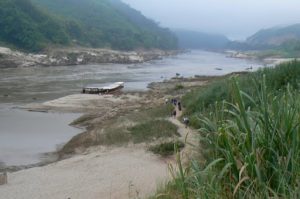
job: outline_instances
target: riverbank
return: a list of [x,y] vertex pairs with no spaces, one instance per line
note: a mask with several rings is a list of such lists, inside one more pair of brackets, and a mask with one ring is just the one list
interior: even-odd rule
[[[118,95],[102,96],[74,94],[81,90],[82,80],[82,74],[78,75],[78,67],[56,67],[52,69],[43,67],[34,67],[34,70],[27,71],[26,78],[20,80],[23,86],[25,80],[31,85],[29,94],[23,90],[16,92],[15,99],[22,97],[23,103],[28,101],[32,104],[22,107],[34,111],[44,111],[49,112],[54,111],[85,112],[84,116],[73,122],[73,125],[86,129],[86,131],[74,137],[56,154],[60,161],[49,164],[41,168],[46,168],[43,175],[37,170],[41,169],[36,167],[12,173],[13,179],[6,189],[27,191],[21,187],[27,187],[31,185],[39,189],[38,193],[42,195],[49,189],[45,186],[39,187],[29,179],[47,179],[48,168],[53,167],[62,171],[58,174],[64,176],[64,168],[76,173],[76,166],[63,166],[59,169],[60,162],[69,161],[73,164],[76,157],[85,157],[102,151],[109,156],[111,150],[119,149],[142,150],[141,155],[149,158],[149,154],[164,164],[158,164],[160,171],[168,172],[168,164],[174,162],[174,156],[163,157],[159,154],[153,155],[149,148],[159,148],[173,152],[173,147],[166,149],[167,143],[174,143],[178,141],[185,142],[185,135],[189,134],[181,123],[180,119],[170,118],[173,107],[165,104],[165,98],[179,98],[194,88],[205,86],[215,79],[224,77],[212,76],[227,74],[233,71],[241,71],[255,63],[227,58],[222,54],[218,54],[207,52],[192,52],[173,58],[155,62],[127,66],[109,65],[81,66],[86,78],[86,71],[95,68],[100,71],[91,70],[92,78],[87,78],[87,83],[94,79],[100,79],[105,72],[110,79],[104,79],[103,82],[116,81],[124,81],[129,83],[125,85],[124,93]],[[116,180],[120,180],[124,184],[130,184],[119,177],[121,173],[126,172],[128,168],[118,161],[117,165],[111,165]],[[151,169],[144,165],[141,178],[145,176],[145,182],[152,185],[144,192],[139,192],[140,195],[151,193],[153,178],[160,179],[159,174],[151,179],[147,178],[146,173]],[[15,75],[14,70],[2,70],[10,74],[3,77],[3,82],[10,86],[10,80],[16,81],[19,77]],[[100,164],[96,168],[88,163],[89,159],[81,160],[90,166],[83,167],[85,173],[89,169],[95,169],[97,173],[103,172]],[[125,71],[135,76],[129,76],[124,79],[111,79],[112,75],[120,77]],[[131,92],[127,90],[130,86],[135,89],[143,86],[143,92]],[[77,178],[91,179],[94,173],[86,173]],[[132,154],[127,151],[120,159],[126,162],[132,160],[125,158]],[[146,90],[144,84],[154,81],[163,81],[162,83],[153,83],[149,85],[150,89]],[[62,187],[57,187],[58,192],[69,192]],[[103,179],[103,184],[110,181],[110,177]],[[98,189],[98,185],[91,190],[94,194]],[[178,77],[169,80],[163,80],[175,75]],[[35,75],[41,70],[45,76]],[[58,184],[55,179],[51,179],[51,184]],[[78,190],[82,189],[74,185],[71,189]],[[10,94],[6,99],[13,99],[14,95]],[[141,74],[142,80],[136,78],[137,74]],[[52,75],[49,78],[49,74],[61,74],[59,77]],[[182,78],[181,76],[188,77],[195,75],[195,78]],[[122,194],[127,197],[129,193],[123,191]],[[130,179],[135,179],[136,175],[131,175]],[[22,193],[16,192],[15,198]],[[39,96],[40,92],[44,94],[43,98]],[[11,91],[4,88],[4,93]],[[222,70],[216,70],[215,67],[222,68]],[[65,81],[71,77],[73,81]],[[109,190],[106,195],[109,199]],[[26,179],[21,177],[26,174]],[[141,157],[139,161],[145,161]],[[24,194],[34,194],[29,192]],[[208,76],[200,76],[202,74]]]
[[242,59],[253,60],[257,60],[261,62],[265,65],[272,65],[274,66],[283,63],[289,62],[295,59],[298,59],[299,61],[299,57],[289,57],[283,56],[279,54],[275,54],[267,51],[240,51],[228,50],[224,52],[226,53],[228,57]]
[[[6,199],[23,197],[34,198],[69,198],[80,198],[84,197],[93,198],[125,198],[145,197],[155,191],[158,185],[169,179],[168,165],[174,162],[174,158],[170,156],[163,158],[148,151],[150,146],[154,146],[172,140],[184,140],[187,133],[183,125],[178,130],[179,134],[174,136],[151,138],[155,135],[150,135],[149,139],[139,141],[127,139],[122,140],[113,138],[113,141],[102,135],[115,135],[119,136],[127,133],[122,131],[136,126],[154,121],[160,121],[167,124],[169,120],[171,111],[165,103],[166,98],[175,97],[179,99],[185,93],[195,87],[202,86],[217,77],[198,77],[194,78],[174,78],[168,81],[152,84],[150,90],[146,92],[131,92],[105,96],[76,94],[42,103],[30,104],[23,108],[33,111],[45,111],[80,112],[86,114],[75,121],[72,124],[87,130],[72,138],[56,155],[58,161],[43,163],[26,167],[6,168],[14,170],[23,169],[9,174],[9,181],[7,185],[0,187],[0,195],[7,195]],[[170,119],[170,123],[176,123],[174,119]],[[120,130],[122,134],[114,134]],[[34,192],[28,191],[34,189]],[[53,158],[55,154],[51,154]]]
[[[198,140],[203,148],[196,149],[205,159],[194,157],[189,164],[182,172],[175,173],[175,177],[165,187],[161,187],[156,195],[150,198],[160,198],[164,199],[175,198],[183,199],[192,198],[299,198],[299,183],[300,175],[299,169],[300,157],[299,116],[300,104],[298,103],[300,98],[299,94],[300,62],[295,60],[294,61],[263,69],[244,76],[236,76],[211,83],[204,88],[197,89],[183,97],[183,101],[187,106],[184,113],[189,115],[191,126],[200,130]],[[178,165],[182,164],[179,159]]]
[[78,155],[71,158],[54,163],[46,166],[33,168],[13,173],[8,173],[8,184],[0,187],[0,198],[11,199],[25,198],[38,199],[69,198],[76,199],[87,198],[92,199],[101,198],[105,199],[112,198],[129,198],[144,197],[156,190],[156,183],[163,182],[168,178],[167,164],[158,157],[146,151],[142,148],[134,147],[104,149],[100,148],[94,148],[85,154]]
[[30,67],[31,66],[59,66],[82,65],[92,64],[113,63],[126,64],[141,63],[152,60],[162,59],[164,57],[178,54],[184,51],[174,50],[166,51],[157,49],[151,50],[129,51],[119,51],[107,49],[81,48],[69,48],[49,49],[46,51],[39,54],[34,54],[17,51],[9,49],[10,48],[0,47],[0,68]]

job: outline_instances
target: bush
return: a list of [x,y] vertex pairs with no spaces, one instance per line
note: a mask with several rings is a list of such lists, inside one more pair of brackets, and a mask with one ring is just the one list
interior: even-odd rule
[[184,88],[185,87],[181,84],[176,84],[174,90],[180,90]]
[[172,141],[170,142],[166,142],[156,145],[150,147],[149,150],[153,152],[154,154],[158,154],[164,157],[169,156],[174,154],[176,150],[175,149],[175,144],[180,151],[186,145],[183,142],[179,141]]

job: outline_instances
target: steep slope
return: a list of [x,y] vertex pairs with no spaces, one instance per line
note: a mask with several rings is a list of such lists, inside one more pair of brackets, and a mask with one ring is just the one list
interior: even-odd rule
[[45,47],[47,43],[60,44],[65,45],[69,43],[69,38],[65,31],[63,27],[63,23],[55,19],[46,13],[38,9],[28,0],[0,0],[0,42],[7,45],[15,46],[15,47],[34,51],[41,49]]
[[162,28],[152,21],[146,18],[139,12],[118,0],[28,0],[0,0],[0,28],[5,31],[0,32],[0,42],[31,51],[40,50],[51,45],[72,45],[102,48],[109,48],[123,50],[130,50],[140,48],[149,48],[172,49],[176,48],[176,37],[167,29]]
[[181,30],[173,30],[175,33],[178,39],[178,43],[179,47],[183,48],[196,49],[220,49],[224,48],[229,41],[225,36],[216,34],[211,34],[193,31]]

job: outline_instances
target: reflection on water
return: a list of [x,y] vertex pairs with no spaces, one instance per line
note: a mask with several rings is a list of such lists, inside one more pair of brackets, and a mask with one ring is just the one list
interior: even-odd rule
[[77,114],[42,113],[32,112],[8,108],[2,105],[0,108],[0,162],[3,162],[7,165],[22,165],[35,163],[39,162],[41,153],[50,152],[56,150],[57,145],[65,143],[73,136],[79,133],[81,130],[67,125],[80,115]]
[[[97,84],[101,85],[118,81],[125,81],[125,89],[130,90],[145,90],[148,83],[155,81],[160,81],[174,77],[176,72],[185,77],[197,75],[221,75],[236,71],[241,71],[251,66],[255,69],[261,66],[260,64],[252,61],[240,59],[228,58],[223,54],[200,51],[192,51],[192,52],[164,59],[141,64],[112,64],[90,65],[51,67],[36,67],[12,69],[7,69],[1,70],[0,77],[0,102],[22,102],[41,101],[53,99],[66,95],[80,92],[82,87],[91,84]],[[220,68],[223,70],[215,70],[215,68]]]

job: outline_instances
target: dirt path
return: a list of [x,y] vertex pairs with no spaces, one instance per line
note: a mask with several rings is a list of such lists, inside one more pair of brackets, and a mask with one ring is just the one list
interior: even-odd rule
[[110,150],[96,150],[85,155],[80,155],[42,167],[38,167],[9,174],[8,179],[8,184],[0,187],[0,199],[21,199],[25,198],[36,199],[54,199],[58,198],[69,199],[80,199],[84,198],[93,199],[112,199],[135,198],[143,198],[150,194],[154,193],[158,184],[164,182],[168,177],[168,173],[167,164],[158,157],[154,155],[136,147],[130,148],[118,148]]
[[181,141],[185,143],[186,145],[184,149],[182,150],[181,155],[185,163],[189,161],[193,156],[196,152],[196,147],[199,147],[199,140],[198,136],[199,134],[196,130],[189,127],[185,127],[185,123],[184,125],[181,121],[180,123],[180,119],[183,113],[183,110],[181,111],[180,112],[177,106],[175,107],[176,113],[177,113],[175,118],[173,117],[168,118],[168,120],[178,127],[178,132],[180,133],[181,137]]

